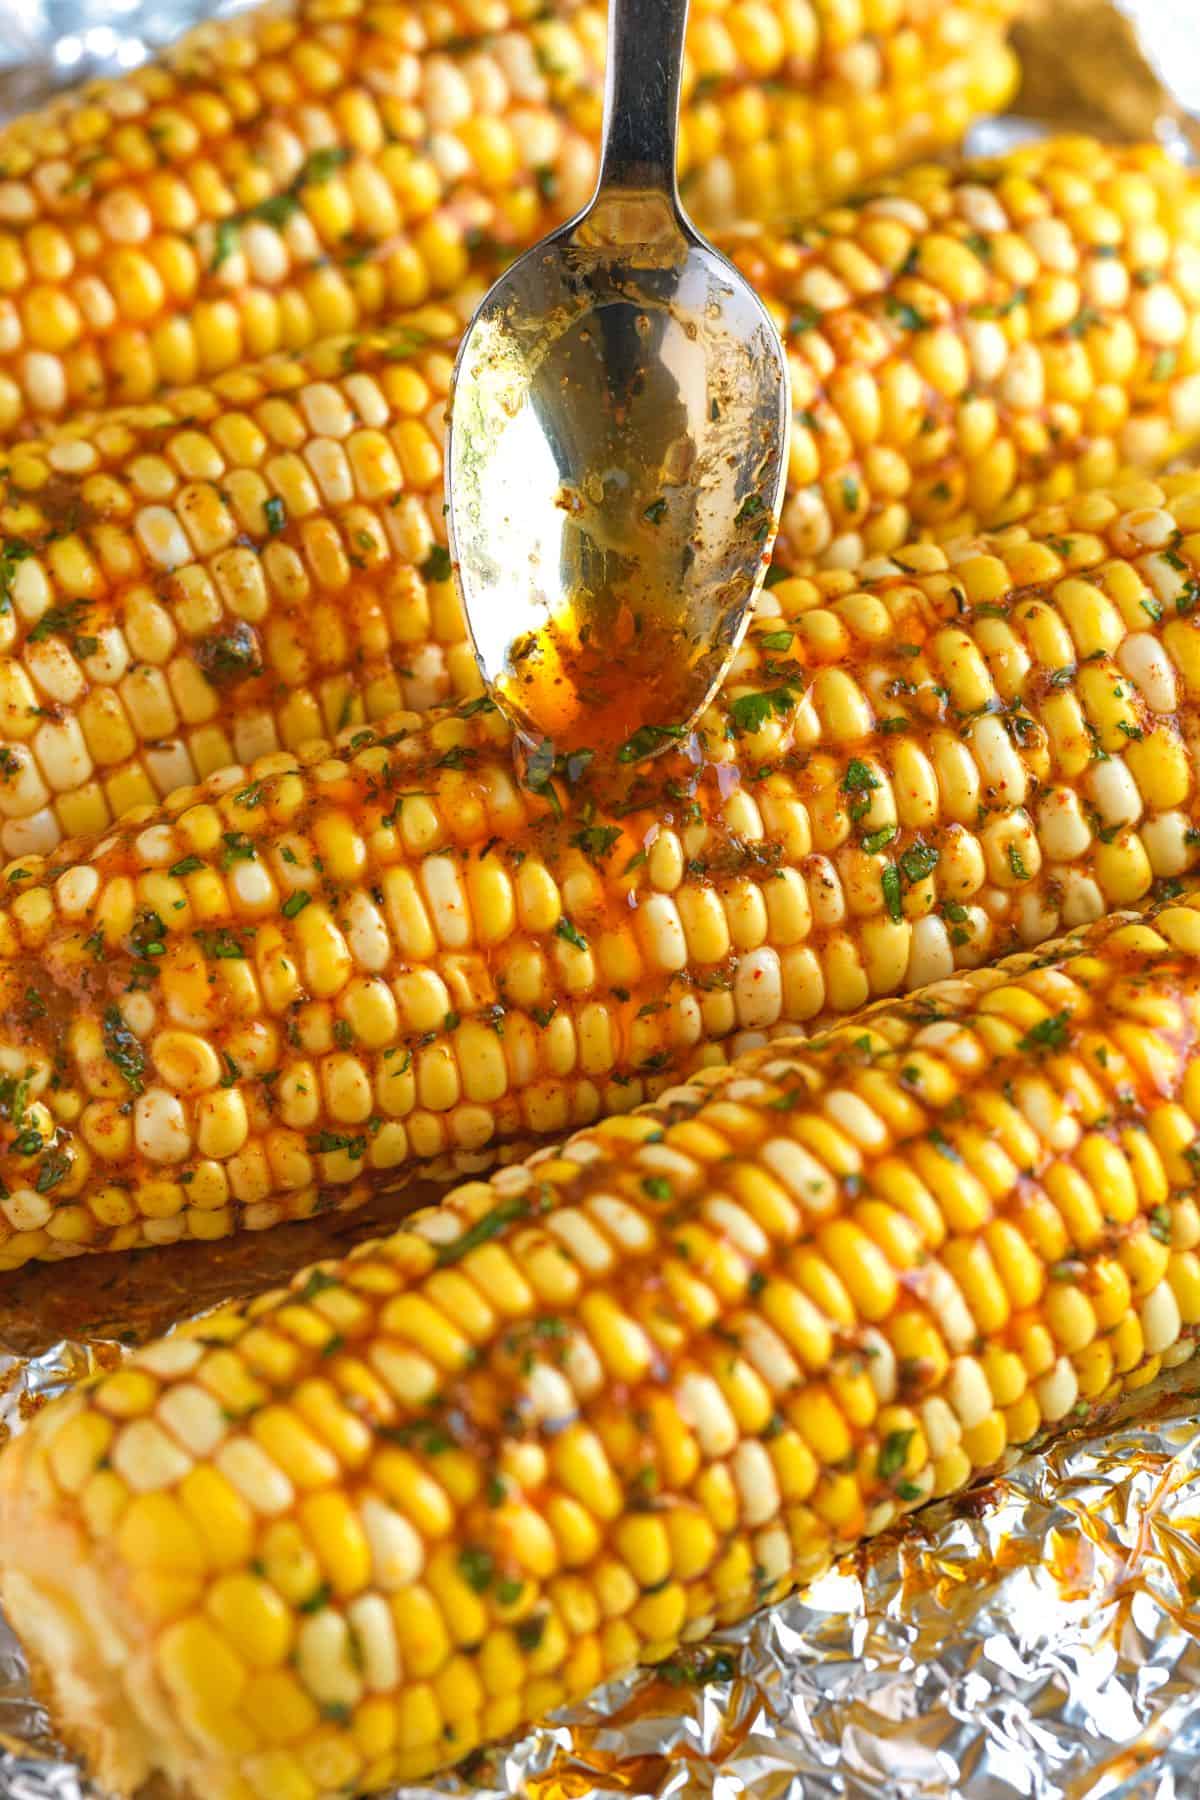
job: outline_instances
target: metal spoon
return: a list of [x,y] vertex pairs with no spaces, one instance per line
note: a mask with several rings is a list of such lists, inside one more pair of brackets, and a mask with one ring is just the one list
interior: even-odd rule
[[585,210],[512,264],[485,296],[462,343],[455,372],[446,460],[451,547],[479,667],[491,693],[527,740],[559,752],[616,751],[629,761],[682,736],[709,699],[735,653],[769,558],[786,465],[787,379],[784,351],[768,313],[740,272],[697,233],[680,204],[675,175],[679,94],[687,0],[610,0],[607,86],[600,172],[594,196]]

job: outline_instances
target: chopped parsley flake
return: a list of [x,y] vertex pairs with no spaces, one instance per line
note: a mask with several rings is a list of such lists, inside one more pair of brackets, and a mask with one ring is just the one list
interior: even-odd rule
[[879,1475],[885,1479],[889,1479],[903,1468],[908,1456],[910,1446],[915,1433],[913,1429],[903,1429],[890,1432],[885,1439],[880,1452],[877,1466]]
[[730,717],[737,732],[752,734],[761,730],[773,715],[785,716],[795,701],[797,695],[791,687],[782,686],[776,689],[741,695],[730,703]]
[[640,761],[653,754],[667,743],[683,739],[687,734],[687,727],[681,724],[664,726],[648,725],[642,727],[628,738],[617,752],[617,761],[624,764]]
[[915,884],[930,875],[939,862],[939,852],[935,847],[917,844],[902,853],[899,859],[900,868],[907,881]]
[[348,147],[340,146],[321,147],[310,153],[301,170],[298,180],[300,185],[321,184],[329,180],[337,169],[350,160],[352,153]]
[[593,826],[586,826],[571,836],[569,843],[573,846],[581,849],[590,860],[598,861],[608,856],[621,836],[621,828],[617,826]]
[[528,1197],[518,1196],[497,1206],[491,1211],[481,1216],[456,1239],[449,1243],[438,1245],[436,1253],[438,1266],[443,1266],[456,1262],[476,1248],[498,1235],[508,1224],[526,1216],[529,1209]]
[[140,1095],[144,1089],[145,1054],[140,1041],[127,1025],[116,1005],[110,1005],[103,1015],[102,1032],[106,1056],[118,1070],[133,1093]]
[[1068,1041],[1070,1013],[1064,1011],[1039,1021],[1018,1040],[1017,1049],[1030,1052],[1062,1049]]
[[881,873],[881,887],[886,909],[893,922],[900,922],[903,916],[902,895],[900,873],[894,864],[888,864]]
[[426,559],[420,566],[420,574],[427,582],[443,582],[451,576],[452,564],[448,549],[440,545],[434,545]]

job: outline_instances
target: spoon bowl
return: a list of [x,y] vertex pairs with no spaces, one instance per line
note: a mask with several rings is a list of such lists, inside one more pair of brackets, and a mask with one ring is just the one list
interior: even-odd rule
[[[690,226],[675,193],[673,132],[678,82],[664,62],[638,51],[630,74],[626,11],[636,4],[641,28],[647,0],[613,0],[606,149],[597,193],[587,210],[512,264],[484,298],[465,337],[455,372],[447,449],[447,494],[452,553],[479,666],[490,691],[526,740],[565,753],[618,753],[635,738],[638,757],[683,735],[711,696],[734,655],[769,558],[786,465],[787,371],[780,339],[763,305],[739,271]],[[660,143],[638,158],[621,136],[631,106],[642,130],[666,106]],[[650,10],[671,15],[681,54],[684,7],[676,0],[649,0]]]

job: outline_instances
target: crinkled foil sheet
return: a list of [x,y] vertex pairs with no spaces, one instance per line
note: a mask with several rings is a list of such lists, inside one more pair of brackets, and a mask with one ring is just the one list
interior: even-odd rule
[[[586,1800],[601,1794],[669,1800],[1035,1800],[1200,1800],[1200,1356],[1107,1430],[1072,1434],[966,1498],[925,1509],[903,1532],[878,1539],[804,1593],[657,1672],[642,1672],[439,1783],[405,1791],[404,1799]],[[286,1279],[297,1268],[395,1222],[428,1188],[357,1215],[279,1230],[265,1237],[29,1271],[6,1279],[0,1299],[0,1433],[6,1435],[62,1388],[190,1313]],[[1027,75],[1015,115],[976,126],[971,147],[991,151],[1044,128],[1087,129],[1118,138],[1151,137],[1200,157],[1200,0],[1030,0],[1017,37]],[[35,104],[64,83],[132,67],[197,19],[236,10],[243,0],[0,0],[0,117]],[[30,1690],[20,1650],[0,1619],[0,1800],[102,1800],[63,1756]]]

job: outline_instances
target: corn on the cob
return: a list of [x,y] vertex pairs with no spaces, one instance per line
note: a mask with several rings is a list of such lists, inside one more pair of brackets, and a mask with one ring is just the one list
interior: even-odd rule
[[723,694],[688,742],[647,763],[641,738],[607,771],[579,759],[515,782],[510,733],[486,701],[361,732],[224,771],[44,860],[26,857],[0,875],[0,1269],[35,1258],[218,1235],[357,1203],[422,1164],[477,1169],[482,1154],[630,1106],[681,1071],[756,1034],[845,1012],[1145,898],[1200,862],[1200,787],[1185,724],[1200,692],[1200,474],[1118,495],[1084,495],[999,538],[909,549],[904,561],[774,587]]
[[[420,5],[302,0],[282,14],[273,8],[196,31],[155,66],[81,90],[0,135],[0,428],[109,398],[135,400],[277,348],[295,347],[457,287],[483,243],[528,244],[585,199],[593,175],[602,90],[604,10],[585,3],[548,12],[523,3]],[[686,156],[706,169],[694,196],[705,214],[749,202],[756,213],[792,211],[957,138],[973,115],[1007,99],[1015,67],[1001,37],[1008,0],[879,0],[817,8],[805,0],[717,0],[693,17],[684,121]]]
[[[63,835],[102,829],[118,813],[227,763],[408,707],[475,693],[477,678],[443,548],[440,440],[456,313],[431,305],[395,327],[264,363],[155,403],[76,423],[8,452],[0,515],[0,831],[0,849],[11,856],[50,851]],[[813,229],[814,244],[742,243],[741,255],[768,292],[787,291],[779,316],[791,349],[797,410],[781,563],[840,562],[903,543],[921,526],[946,530],[950,512],[1010,510],[1111,475],[1118,462],[1161,461],[1200,425],[1200,179],[1157,152],[1115,150],[1072,139],[969,170],[917,170],[891,191]],[[944,323],[913,330],[916,313]]]
[[202,390],[178,390],[167,403],[122,409],[6,453],[0,515],[0,845],[7,856],[51,850],[61,837],[101,829],[120,813],[220,767],[390,713],[477,692],[478,680],[444,544],[441,437],[459,311],[431,304],[386,330],[227,373]]
[[152,1772],[210,1800],[317,1800],[419,1778],[520,1727],[639,1661],[657,1661],[813,1577],[845,1548],[1000,1464],[1015,1447],[1097,1412],[1194,1353],[1200,1318],[1200,900],[1138,924],[1111,918],[1055,948],[888,1005],[818,1042],[774,1045],[457,1194],[388,1237],[297,1277],[289,1289],[223,1309],[53,1405],[0,1458],[0,1592],[45,1681],[62,1732],[86,1751],[104,1787],[130,1793]]
[[790,489],[779,542],[784,556],[850,566],[865,554],[892,550],[920,527],[961,530],[963,517],[988,523],[1113,478],[1121,466],[1157,467],[1200,434],[1200,181],[1155,149],[1110,149],[1084,138],[1062,138],[957,168],[926,166],[881,184],[788,239],[754,234],[736,256],[788,333],[793,390]]

